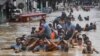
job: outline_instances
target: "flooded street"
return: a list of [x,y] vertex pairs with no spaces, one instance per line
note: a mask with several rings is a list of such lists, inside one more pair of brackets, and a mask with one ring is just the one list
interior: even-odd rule
[[[18,37],[22,36],[23,34],[30,35],[31,29],[33,27],[37,27],[38,29],[39,23],[40,22],[29,22],[31,23],[27,22],[29,23],[12,23],[1,25],[0,26],[0,48],[8,47],[12,44],[15,43],[15,39]],[[100,43],[99,45],[100,41],[100,11],[96,10],[97,9],[92,9],[88,12],[86,12],[80,9],[80,11],[76,11],[76,9],[73,13],[74,17],[75,17],[75,21],[73,21],[71,22],[75,24],[78,23],[83,27],[85,27],[85,23],[86,24],[88,23],[89,25],[91,21],[92,22],[95,23],[96,21],[97,29],[96,31],[83,32],[81,33],[86,33],[89,37],[93,44],[93,47],[100,52]],[[51,52],[39,52],[35,53],[29,52],[22,52],[17,54],[13,52],[15,51],[12,50],[0,50],[0,56],[11,56],[15,55],[22,56],[100,56],[100,54],[95,54],[97,53],[91,54],[82,54],[82,48],[77,47],[75,48],[70,48],[69,52],[68,53],[66,52],[59,52],[55,51]],[[53,23],[52,22],[56,17],[61,15],[61,11],[56,11],[58,12],[54,12],[52,13],[47,15],[47,22]],[[85,20],[80,22],[77,18],[80,13],[82,16],[82,17],[89,16],[90,16],[90,21],[85,21]],[[68,16],[67,12],[66,10],[66,13]]]

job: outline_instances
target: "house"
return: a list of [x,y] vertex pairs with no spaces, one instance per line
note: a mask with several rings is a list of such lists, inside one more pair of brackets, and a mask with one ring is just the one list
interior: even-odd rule
[[6,0],[0,0],[0,24],[6,21],[5,16],[4,10],[5,8],[5,3],[8,1]]

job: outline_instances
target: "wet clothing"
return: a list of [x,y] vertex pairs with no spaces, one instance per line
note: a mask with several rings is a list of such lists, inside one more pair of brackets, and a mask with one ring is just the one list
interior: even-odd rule
[[81,32],[83,30],[80,25],[76,25],[75,29],[79,32]]
[[90,39],[88,37],[84,37],[83,40],[84,40],[84,44],[87,44],[87,41]]
[[11,48],[15,50],[21,50],[22,49],[22,45],[20,43],[19,45],[15,44],[10,46],[12,47]]
[[69,40],[73,34],[73,33],[75,30],[75,26],[70,22],[68,23],[66,23],[66,29],[67,31],[64,38],[65,40]]
[[67,16],[65,12],[62,12],[61,19],[66,19]]
[[59,23],[59,20],[62,18],[60,16],[56,18],[55,19],[53,22],[53,27],[56,28],[56,27]]
[[68,52],[68,46],[66,46],[58,45],[57,47],[59,51],[64,51]]
[[48,46],[46,45],[39,45],[37,46],[32,50],[37,51],[43,50],[47,51],[48,50]]
[[50,39],[51,31],[51,29],[48,23],[45,23],[43,26],[45,30],[44,29],[44,34],[47,39]]
[[65,36],[64,38],[65,40],[69,40],[72,36],[73,35],[73,31],[68,31]]
[[89,21],[89,18],[88,17],[84,17],[85,20],[88,21]]
[[59,23],[57,26],[57,30],[62,29],[62,27]]
[[63,36],[62,35],[58,35],[57,38],[58,42],[59,41],[63,40]]
[[85,31],[89,31],[90,29],[89,25],[88,27],[85,27]]
[[81,16],[78,16],[78,20],[80,21],[84,21],[83,20]]
[[66,29],[67,31],[74,30],[75,30],[75,27],[72,23],[68,24],[70,23],[66,23]]
[[63,30],[66,30],[66,24],[64,23],[59,24],[61,25]]
[[92,25],[91,25],[89,26],[89,30],[91,30],[95,27]]
[[94,48],[92,47],[90,48],[84,48],[82,52],[82,53],[87,54],[93,54]]

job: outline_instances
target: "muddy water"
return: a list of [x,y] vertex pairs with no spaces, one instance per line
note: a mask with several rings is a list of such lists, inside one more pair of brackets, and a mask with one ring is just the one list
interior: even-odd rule
[[[3,26],[1,27],[0,25],[0,48],[7,47],[11,46],[10,45],[15,43],[15,38],[19,37],[24,34],[29,35],[31,31],[31,28],[35,26],[38,28],[38,23],[40,22],[32,22],[34,23],[30,22],[32,23],[10,23],[9,26]],[[100,52],[100,44],[99,46],[100,38],[100,11],[95,10],[97,9],[93,9],[89,12],[85,12],[81,10],[77,12],[78,11],[74,11],[73,15],[75,16],[76,20],[76,21],[71,22],[75,24],[78,23],[83,27],[84,27],[86,23],[95,22],[96,22],[97,26],[97,30],[96,31],[84,32],[82,33],[86,33],[90,38],[92,40],[93,46],[94,47]],[[31,53],[33,52],[28,52],[24,51],[26,52],[16,53],[18,54],[14,53],[14,51],[12,50],[0,50],[0,56],[11,56],[15,55],[22,56],[100,56],[100,54],[95,54],[97,53],[91,54],[82,54],[81,51],[82,53],[82,48],[77,47],[75,48],[70,48],[70,50],[67,54],[67,52],[60,52],[56,51],[50,52],[39,52]],[[54,13],[47,15],[51,17],[47,17],[47,21],[52,22],[56,16],[60,16],[61,14],[61,12],[54,12]],[[77,18],[80,13],[82,16],[82,17],[86,16],[90,16],[90,21],[86,21],[80,22],[77,20]]]

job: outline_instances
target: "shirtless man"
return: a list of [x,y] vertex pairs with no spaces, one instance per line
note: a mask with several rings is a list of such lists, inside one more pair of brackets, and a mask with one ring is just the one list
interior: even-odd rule
[[92,45],[91,41],[88,41],[86,46],[82,51],[83,54],[93,54],[94,50],[97,54],[99,53],[96,49],[92,47]]

